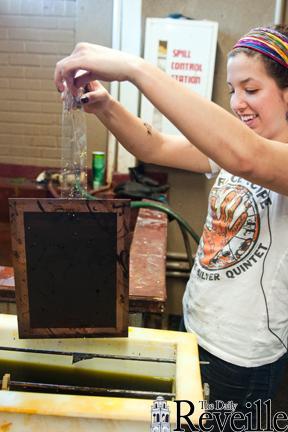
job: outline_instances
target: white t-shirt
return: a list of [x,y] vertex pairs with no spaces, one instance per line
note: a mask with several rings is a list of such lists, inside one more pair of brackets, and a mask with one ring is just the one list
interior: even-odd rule
[[[288,197],[279,194],[221,170],[210,193],[207,219],[193,268],[186,289],[183,300],[185,326],[187,330],[196,333],[200,346],[227,362],[246,367],[253,367],[274,362],[286,352],[285,348],[277,336],[287,345],[288,337]],[[268,320],[270,328],[276,335],[271,334],[268,328]]]

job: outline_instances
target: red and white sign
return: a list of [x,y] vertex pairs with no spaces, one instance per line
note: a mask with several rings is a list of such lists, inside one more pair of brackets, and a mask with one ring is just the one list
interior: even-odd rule
[[[206,98],[211,99],[212,93],[218,29],[218,23],[210,21],[201,21],[177,19],[165,18],[147,18],[146,23],[145,49],[144,58],[156,65],[172,77]],[[166,133],[179,134],[179,131],[142,95],[141,104],[141,118],[151,124],[159,130]]]

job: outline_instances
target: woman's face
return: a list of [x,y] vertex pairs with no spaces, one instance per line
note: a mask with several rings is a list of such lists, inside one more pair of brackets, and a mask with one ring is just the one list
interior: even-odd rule
[[263,137],[286,142],[288,138],[288,123],[286,119],[286,113],[288,110],[288,89],[280,89],[272,77],[267,74],[265,67],[260,56],[249,57],[244,53],[239,53],[228,59],[227,72],[227,81],[231,95],[230,104],[232,110],[237,117],[250,128]]

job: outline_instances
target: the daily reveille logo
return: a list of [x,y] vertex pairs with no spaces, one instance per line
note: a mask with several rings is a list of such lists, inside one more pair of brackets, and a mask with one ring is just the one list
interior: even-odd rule
[[205,410],[200,417],[197,425],[193,424],[192,418],[195,408],[193,403],[188,400],[175,400],[171,403],[176,403],[176,424],[173,430],[170,421],[170,411],[167,403],[162,396],[158,396],[151,406],[151,421],[150,432],[181,432],[190,431],[211,432],[215,431],[224,432],[226,428],[235,432],[243,432],[247,431],[256,432],[260,431],[267,432],[288,432],[288,416],[287,412],[280,411],[272,414],[272,404],[270,399],[264,401],[258,400],[246,403],[247,412],[245,414],[241,411],[237,411],[237,404],[231,401],[225,402],[217,400],[213,403],[209,403],[205,400],[199,401],[201,408]]

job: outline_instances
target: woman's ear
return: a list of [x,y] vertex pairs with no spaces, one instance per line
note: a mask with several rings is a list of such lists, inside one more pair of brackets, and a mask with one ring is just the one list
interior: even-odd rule
[[287,106],[287,112],[288,110],[288,86],[284,88],[283,91],[283,97],[285,102]]
[[286,119],[288,122],[288,87],[285,87],[283,90],[283,98],[286,105]]

